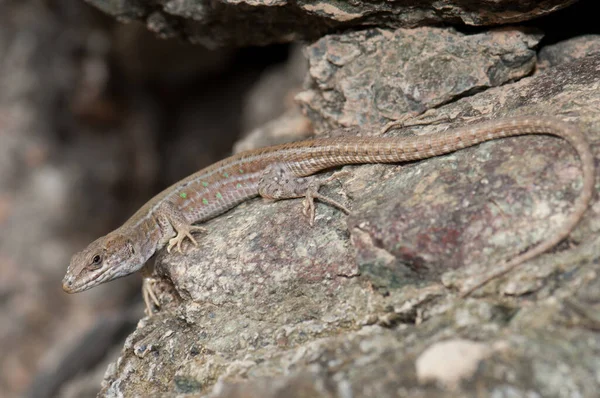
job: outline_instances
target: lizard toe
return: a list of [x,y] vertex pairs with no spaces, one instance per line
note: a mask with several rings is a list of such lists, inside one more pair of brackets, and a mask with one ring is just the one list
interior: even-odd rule
[[194,246],[198,246],[197,242],[194,237],[193,237],[189,231],[186,231],[186,235],[190,240],[191,242]]

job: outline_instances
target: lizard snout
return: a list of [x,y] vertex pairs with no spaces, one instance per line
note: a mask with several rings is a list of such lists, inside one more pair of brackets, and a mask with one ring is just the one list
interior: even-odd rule
[[62,282],[62,287],[65,292],[70,294],[75,292],[72,289],[73,282],[73,278],[66,275]]

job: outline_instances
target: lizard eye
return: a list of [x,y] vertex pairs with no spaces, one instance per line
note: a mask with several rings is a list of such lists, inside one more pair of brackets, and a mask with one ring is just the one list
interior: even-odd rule
[[98,254],[94,256],[92,260],[92,264],[91,265],[96,268],[100,266],[102,262],[102,257]]

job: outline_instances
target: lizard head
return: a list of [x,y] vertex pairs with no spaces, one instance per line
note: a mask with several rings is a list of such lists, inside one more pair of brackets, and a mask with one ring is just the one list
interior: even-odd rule
[[94,241],[83,250],[75,254],[72,258],[63,281],[63,290],[68,293],[74,293],[84,291],[98,285],[130,274],[140,269],[146,260],[142,258],[139,248],[130,239],[116,231]]

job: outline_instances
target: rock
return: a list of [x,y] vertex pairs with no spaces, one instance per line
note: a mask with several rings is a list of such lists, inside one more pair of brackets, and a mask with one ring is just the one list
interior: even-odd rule
[[414,29],[400,29],[393,31],[377,28],[337,35],[326,36],[306,48],[306,53],[310,63],[308,89],[298,94],[297,98],[306,113],[310,116],[318,130],[339,126],[382,124],[409,115],[415,115],[470,94],[526,76],[531,73],[536,63],[535,47],[541,38],[541,33],[527,33],[519,29],[493,30],[478,34],[464,34],[450,28],[423,27]]
[[459,388],[459,383],[463,380],[473,377],[481,361],[493,354],[492,348],[485,344],[467,340],[457,339],[435,343],[424,351],[416,360],[416,368],[417,378],[422,384],[432,381],[441,383],[447,388],[455,390]]
[[[453,292],[504,260],[543,238],[563,220],[580,188],[580,163],[569,146],[555,138],[539,136],[498,140],[441,157],[404,165],[347,166],[351,173],[326,187],[323,192],[350,203],[353,212],[349,217],[321,203],[312,229],[301,215],[299,200],[270,203],[255,199],[205,224],[210,232],[198,238],[199,247],[157,256],[156,268],[163,281],[160,295],[165,305],[157,315],[142,320],[124,347],[121,358],[106,372],[101,397],[155,394],[225,397],[336,396],[370,397],[476,395],[525,395],[533,391],[550,396],[593,396],[598,389],[596,353],[600,348],[593,311],[584,309],[598,301],[600,207],[596,201],[570,238],[571,245],[561,245],[554,254],[542,255],[477,293],[487,298],[458,299]],[[422,108],[431,110],[405,121],[406,128],[393,134],[431,134],[451,127],[508,115],[549,114],[580,125],[592,143],[600,140],[600,54],[593,54],[548,68],[527,78],[534,61],[531,45],[537,40],[509,30],[497,34],[514,39],[515,48],[499,58],[509,60],[491,80],[488,66],[478,52],[465,50],[460,64],[474,68],[468,76],[482,76],[471,84],[433,87]],[[337,96],[334,90],[352,85],[363,105],[353,109],[375,109],[380,86],[352,71],[352,63],[366,54],[348,48],[339,52],[346,60],[325,53],[318,56],[323,64],[337,62],[328,76],[345,76],[330,87],[310,84],[313,97]],[[464,346],[464,339],[472,349],[467,366],[435,370],[427,359],[450,341],[456,349]],[[362,124],[356,112],[347,111],[347,122],[340,123],[338,102],[326,110],[318,100],[311,115],[321,133],[329,126]],[[388,101],[388,113],[375,115],[364,127],[363,134],[377,134],[379,123],[405,113],[404,101]],[[381,41],[381,76],[397,64],[398,48]],[[378,43],[378,37],[405,37],[403,32],[377,29],[346,35],[363,38],[366,43]],[[345,36],[325,37],[311,48],[334,48],[320,44],[345,41]],[[424,82],[408,81],[407,93]],[[438,30],[440,35],[463,36],[455,32]]]
[[578,59],[590,55],[600,52],[600,35],[584,35],[543,47],[540,51],[539,58],[539,63],[541,68],[551,67]]
[[455,0],[440,2],[432,0],[416,2],[362,1],[345,2],[326,0],[303,2],[284,0],[220,0],[216,1],[202,0],[164,0],[157,2],[147,2],[136,0],[121,0],[108,2],[103,0],[85,0],[91,4],[122,21],[139,20],[146,24],[147,28],[161,37],[176,37],[211,48],[227,45],[261,45],[305,39],[314,39],[328,33],[345,29],[373,26],[402,27],[413,27],[425,25],[446,24],[480,26],[499,25],[521,22],[536,18],[572,4],[576,0],[496,0],[492,8],[487,1]]

